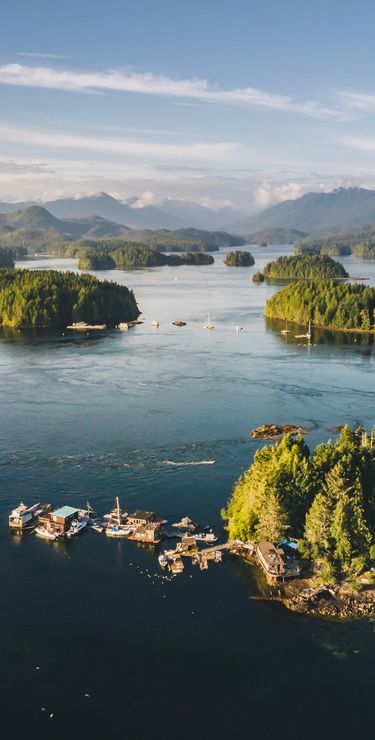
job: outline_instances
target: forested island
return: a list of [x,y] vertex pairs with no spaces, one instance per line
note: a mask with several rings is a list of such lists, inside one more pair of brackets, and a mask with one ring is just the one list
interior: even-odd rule
[[311,254],[297,254],[299,255],[281,256],[277,259],[267,264],[264,268],[264,275],[267,278],[282,279],[303,279],[326,278],[348,278],[348,273],[340,263],[327,256]]
[[227,253],[224,262],[227,266],[244,267],[251,266],[255,264],[254,259],[250,252],[246,251],[237,250],[235,251],[231,251]]
[[347,256],[352,254],[356,257],[362,259],[375,259],[375,228],[373,224],[353,231],[326,237],[308,238],[298,242],[295,247],[295,252],[299,254],[318,254],[332,256]]
[[84,270],[102,270],[120,268],[125,269],[160,266],[199,265],[209,265],[214,263],[214,258],[209,254],[202,252],[197,252],[181,254],[172,254],[166,255],[144,245],[140,245],[122,242],[122,246],[111,251],[96,251],[86,247],[80,248],[76,254],[79,259],[78,268]]
[[274,295],[266,302],[265,313],[266,317],[288,320],[297,324],[307,325],[310,320],[316,327],[348,331],[358,331],[369,332],[374,330],[375,288],[371,288],[359,283],[351,284],[338,282],[334,280],[309,281],[300,280],[285,287]]
[[85,322],[91,324],[105,324],[111,328],[119,323],[137,319],[140,313],[133,292],[126,287],[113,282],[101,281],[91,275],[80,275],[70,272],[61,272],[50,270],[30,271],[32,270],[10,269],[0,271],[0,324],[5,327],[28,328],[34,327],[60,329],[77,322]]
[[302,436],[285,435],[278,444],[266,445],[255,453],[253,464],[237,481],[227,506],[222,512],[230,540],[256,543],[264,539],[276,545],[286,537],[298,540],[298,551],[306,572],[319,583],[328,584],[351,581],[356,588],[364,588],[364,584],[375,586],[375,576],[369,570],[375,561],[374,533],[375,529],[375,452],[372,448],[371,440],[362,430],[344,426],[336,442],[329,441],[318,446],[312,454]]
[[263,229],[248,235],[246,240],[250,244],[254,244],[262,246],[285,244],[293,244],[298,241],[307,237],[307,233],[296,229],[280,228],[271,228],[267,229]]

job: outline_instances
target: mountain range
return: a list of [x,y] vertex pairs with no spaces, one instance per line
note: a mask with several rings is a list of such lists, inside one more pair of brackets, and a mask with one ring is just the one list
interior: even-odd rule
[[258,230],[276,228],[298,229],[310,233],[332,233],[352,228],[356,228],[375,222],[375,190],[352,187],[348,188],[340,188],[327,193],[310,192],[297,199],[284,201],[266,209],[256,215],[227,224],[227,229],[233,232],[247,235]]
[[176,229],[190,227],[212,230],[218,230],[225,221],[239,219],[241,212],[231,207],[225,206],[215,210],[194,202],[180,200],[166,199],[157,205],[146,205],[138,207],[139,199],[135,197],[123,202],[106,193],[100,193],[96,195],[77,198],[68,198],[49,201],[42,203],[31,202],[15,203],[0,202],[0,213],[5,214],[38,205],[47,209],[50,214],[59,219],[70,219],[98,216],[110,221],[135,229]]

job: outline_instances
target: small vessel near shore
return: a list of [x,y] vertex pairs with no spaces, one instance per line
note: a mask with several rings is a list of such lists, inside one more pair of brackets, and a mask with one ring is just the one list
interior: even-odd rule
[[207,324],[206,322],[203,326],[204,329],[211,330],[215,329],[215,325],[211,322],[209,313],[208,315]]
[[119,498],[120,497],[116,497],[116,507],[108,514],[104,516],[104,519],[108,521],[105,531],[106,536],[114,538],[127,537],[131,533],[132,529],[131,527],[125,525],[128,514],[123,512],[120,507]]
[[88,500],[86,503],[86,509],[80,509],[78,513],[78,516],[80,520],[85,521],[89,524],[91,525],[95,523],[98,517],[97,513],[95,511],[89,502]]
[[117,326],[116,328],[122,331],[127,331],[129,328],[129,323],[127,322],[120,322]]
[[67,532],[66,535],[69,539],[70,538],[77,536],[83,532],[84,530],[88,525],[88,524],[87,520],[77,519],[72,521],[70,528]]
[[35,533],[37,537],[48,540],[52,541],[56,541],[59,537],[59,535],[54,531],[43,525],[39,525],[35,530]]
[[308,326],[308,330],[306,333],[302,334],[295,335],[295,338],[300,339],[304,338],[308,340],[309,343],[311,339],[311,322],[310,320]]
[[29,507],[21,501],[18,507],[12,510],[9,516],[9,528],[20,530],[29,528],[36,524],[38,517],[47,512],[51,508],[50,504],[42,504],[38,503]]
[[287,335],[291,332],[288,329],[288,322],[286,319],[285,327],[286,328],[282,329],[280,333],[283,335]]
[[158,561],[161,567],[166,568],[168,565],[168,560],[167,556],[163,553],[158,556]]
[[73,330],[83,331],[92,330],[104,330],[108,327],[107,326],[106,324],[89,324],[83,321],[79,322],[76,322],[72,324],[67,326],[66,329]]
[[155,328],[159,328],[159,324],[160,325],[158,321],[154,320],[152,321],[151,322],[151,327]]
[[175,320],[177,321],[173,321],[172,324],[178,327],[186,326],[187,325],[186,322],[185,322],[181,320]]

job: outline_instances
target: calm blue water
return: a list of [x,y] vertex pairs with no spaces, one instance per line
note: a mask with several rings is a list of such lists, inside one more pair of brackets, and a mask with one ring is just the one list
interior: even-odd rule
[[[250,274],[275,256],[289,251],[284,247],[251,248],[257,262],[253,269],[226,268],[215,254],[215,266],[104,272],[98,276],[114,279],[133,288],[146,323],[128,332],[86,336],[56,336],[4,330],[0,336],[1,402],[0,449],[0,561],[3,586],[0,619],[2,725],[6,738],[114,737],[211,738],[246,736],[285,740],[342,738],[373,737],[373,663],[375,655],[374,626],[325,624],[287,613],[278,607],[248,598],[262,592],[262,580],[255,569],[233,558],[202,573],[187,566],[183,576],[164,580],[153,550],[130,542],[115,542],[89,531],[68,545],[48,543],[29,535],[20,539],[8,533],[7,513],[20,499],[84,505],[87,497],[99,512],[109,511],[117,494],[126,510],[138,507],[155,510],[171,522],[185,514],[221,530],[219,511],[229,496],[234,481],[251,460],[259,443],[249,438],[248,431],[262,422],[298,423],[312,429],[307,441],[312,446],[328,437],[333,426],[346,422],[371,426],[374,422],[374,344],[368,339],[316,333],[310,349],[280,335],[278,324],[265,323],[262,306],[276,286],[252,284]],[[351,260],[344,260],[352,274],[369,277],[375,285],[375,264]],[[76,261],[39,259],[23,266],[76,269]],[[217,327],[213,333],[201,329],[208,315]],[[187,320],[186,328],[171,326],[174,319]],[[158,331],[149,326],[154,318],[161,322]],[[236,323],[245,329],[236,334]]]

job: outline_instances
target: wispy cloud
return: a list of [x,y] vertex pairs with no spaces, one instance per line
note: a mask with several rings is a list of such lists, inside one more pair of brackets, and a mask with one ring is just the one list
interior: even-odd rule
[[45,59],[72,59],[73,57],[67,55],[63,55],[54,53],[34,52],[20,51],[22,52],[17,52],[17,56],[28,58]]
[[338,97],[346,107],[359,111],[368,112],[375,112],[375,94],[362,92],[348,91],[344,91],[342,90],[337,92]]
[[341,135],[335,140],[342,145],[346,147],[355,149],[370,153],[375,152],[375,138],[357,135]]
[[267,92],[253,87],[238,88],[223,90],[209,84],[206,80],[197,78],[180,80],[150,73],[129,73],[117,70],[84,72],[68,70],[60,70],[44,66],[30,66],[18,64],[0,65],[0,84],[25,86],[79,92],[95,93],[99,94],[105,91],[112,91],[195,100],[213,103],[301,114],[310,117],[323,119],[342,120],[352,119],[353,115],[344,110],[328,106],[316,100],[300,100],[292,96]]
[[238,145],[234,142],[201,142],[197,141],[186,143],[173,144],[147,140],[147,141],[121,137],[94,137],[81,134],[73,134],[60,131],[56,132],[49,130],[39,130],[14,126],[0,123],[0,141],[18,144],[24,146],[37,146],[43,149],[47,147],[71,150],[88,150],[96,152],[119,155],[126,155],[139,158],[174,159],[191,160],[209,160],[226,157],[238,149]]

